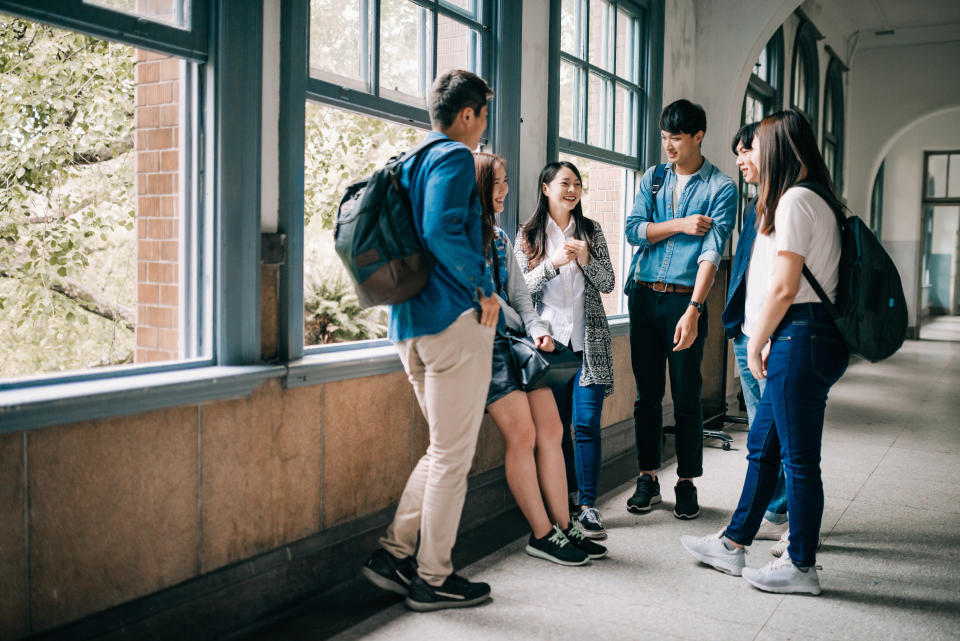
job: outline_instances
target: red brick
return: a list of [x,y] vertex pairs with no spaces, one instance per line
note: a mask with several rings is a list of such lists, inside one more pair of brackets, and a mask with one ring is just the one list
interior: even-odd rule
[[137,223],[137,235],[138,239],[143,239],[147,238],[148,229],[147,224],[147,219],[138,216]]
[[161,80],[179,80],[180,71],[179,73],[180,63],[178,59],[174,58],[170,58],[161,62],[159,75]]
[[148,325],[159,328],[172,328],[175,316],[174,310],[170,308],[153,307],[148,310]]
[[159,170],[160,164],[160,153],[158,152],[142,151],[137,153],[136,160],[136,170],[138,173],[155,172]]
[[150,194],[166,194],[173,193],[173,178],[172,174],[148,174],[147,189]]
[[162,60],[168,57],[166,54],[161,53],[147,50],[145,60]]
[[138,194],[143,194],[147,192],[147,174],[141,174],[137,176],[137,190]]
[[160,199],[160,208],[159,215],[163,217],[177,217],[177,204],[178,198],[175,196],[166,196],[161,198]]
[[160,303],[164,305],[172,306],[176,307],[179,303],[179,297],[178,299],[179,289],[177,285],[162,285],[159,287],[160,293]]
[[171,105],[164,105],[160,107],[160,125],[165,126],[175,126],[179,124],[179,104],[173,104]]
[[[159,259],[160,249],[159,242],[150,240],[140,240],[138,243],[138,260],[145,261],[154,261]],[[153,278],[149,278],[149,280],[156,282]],[[148,267],[148,277],[149,275],[149,265]]]
[[155,304],[159,303],[159,286],[154,284],[146,284],[142,283],[138,285],[138,303]]
[[148,104],[147,99],[148,92],[146,86],[137,86],[135,92],[135,106],[139,107],[140,106]]
[[[168,219],[156,218],[147,220],[147,225],[148,237],[152,239],[164,240],[171,237],[173,230],[173,223]],[[163,259],[162,250],[162,244],[161,247],[161,259]]]
[[159,126],[160,114],[160,107],[141,106],[136,108],[136,127],[141,128],[155,127]]
[[179,333],[174,329],[160,329],[158,332],[159,336],[158,341],[158,347],[174,354],[178,353],[179,345]]
[[174,360],[176,356],[162,350],[157,350],[148,352],[148,362],[159,362],[163,361]]
[[145,326],[139,326],[137,329],[137,346],[143,348],[154,348],[158,347],[158,336],[159,332],[156,328]]
[[147,282],[147,263],[143,262],[138,262],[137,266],[138,274],[138,282]]
[[161,258],[166,261],[175,262],[179,260],[179,249],[177,241],[165,241],[161,243]]
[[163,63],[157,62],[143,62],[136,64],[136,82],[139,84],[152,83],[156,82],[160,79],[161,65]]
[[135,58],[136,62],[141,62],[146,61],[147,57],[147,51],[140,49],[135,49]]
[[169,150],[167,151],[162,151],[160,155],[160,170],[167,172],[175,172],[179,170],[179,152],[176,150]]
[[155,150],[161,150],[171,148],[173,144],[173,130],[170,128],[160,128],[147,131],[146,149]]
[[138,217],[151,217],[160,215],[160,206],[161,198],[145,196],[138,197],[138,209],[137,213]]
[[136,352],[135,363],[143,363],[148,361],[148,350],[142,349],[137,349]]

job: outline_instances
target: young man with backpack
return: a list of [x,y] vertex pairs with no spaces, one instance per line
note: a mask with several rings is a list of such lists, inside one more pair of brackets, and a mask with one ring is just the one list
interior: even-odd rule
[[394,518],[378,548],[361,572],[378,587],[406,596],[406,605],[416,612],[477,605],[491,596],[488,584],[469,581],[453,573],[451,556],[466,492],[467,479],[485,406],[487,385],[479,382],[490,379],[493,341],[499,310],[482,250],[480,205],[476,191],[474,162],[471,150],[476,148],[486,127],[487,103],[494,93],[483,79],[467,71],[455,70],[438,77],[431,90],[430,109],[433,130],[426,139],[440,141],[404,160],[400,183],[409,195],[415,229],[435,262],[426,284],[416,296],[390,307],[389,336],[396,346],[429,427],[429,447],[409,477]]
[[634,413],[637,460],[640,473],[635,493],[626,504],[631,512],[646,512],[661,499],[657,472],[661,464],[662,432],[662,401],[665,389],[665,368],[669,365],[676,429],[676,451],[678,459],[675,516],[684,519],[696,518],[700,512],[693,479],[702,475],[703,422],[701,400],[701,364],[707,325],[706,298],[735,218],[737,195],[736,184],[702,156],[700,146],[706,130],[705,110],[687,100],[679,100],[665,107],[660,120],[662,145],[669,162],[649,169],[643,176],[633,210],[625,221],[627,242],[638,247],[627,280],[630,319],[631,358],[637,391]]

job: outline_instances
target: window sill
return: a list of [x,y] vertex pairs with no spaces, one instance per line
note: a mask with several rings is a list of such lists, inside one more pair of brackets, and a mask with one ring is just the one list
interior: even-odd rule
[[217,366],[67,383],[0,391],[0,433],[38,428],[96,419],[106,418],[202,402],[248,395],[266,379],[283,377],[288,369],[281,365],[254,365],[250,366]]
[[292,388],[363,377],[379,375],[402,371],[403,368],[395,347],[390,344],[354,349],[347,349],[307,355],[302,359],[289,363],[286,387]]

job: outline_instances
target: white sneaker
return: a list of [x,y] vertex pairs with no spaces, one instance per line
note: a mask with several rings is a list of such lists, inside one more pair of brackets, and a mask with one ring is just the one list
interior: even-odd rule
[[739,577],[745,566],[745,549],[736,547],[730,551],[723,543],[723,529],[718,533],[702,537],[696,537],[689,535],[681,536],[681,545],[696,559],[721,571]]
[[789,545],[789,529],[780,536],[778,541],[770,549],[771,554],[776,557],[781,557],[786,551]]
[[798,568],[791,561],[788,552],[784,552],[781,557],[760,568],[744,568],[741,575],[753,586],[764,591],[776,593],[804,593],[814,595],[819,595],[821,590],[816,566],[809,567],[805,571]]
[[776,540],[789,531],[789,522],[777,523],[772,522],[764,518],[754,538],[757,540]]

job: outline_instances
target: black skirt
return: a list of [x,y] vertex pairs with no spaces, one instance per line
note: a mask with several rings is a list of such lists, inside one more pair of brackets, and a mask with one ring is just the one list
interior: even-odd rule
[[486,407],[514,391],[522,389],[517,378],[513,364],[511,350],[509,341],[498,332],[495,336],[493,345],[492,372],[486,403]]

